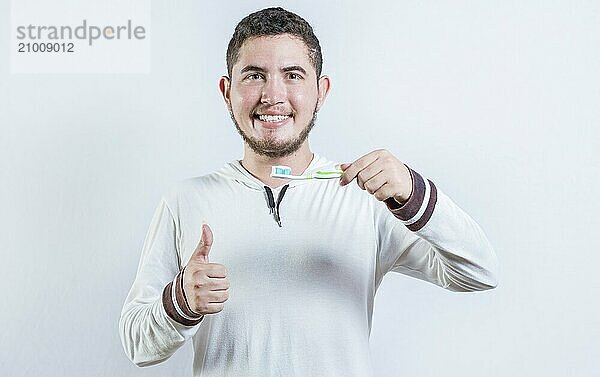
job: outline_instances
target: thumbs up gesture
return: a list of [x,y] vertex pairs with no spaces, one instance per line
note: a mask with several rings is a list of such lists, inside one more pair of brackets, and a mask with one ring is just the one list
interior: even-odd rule
[[211,229],[207,224],[203,224],[201,239],[184,270],[183,283],[183,290],[189,306],[192,311],[199,315],[212,314],[217,313],[223,310],[224,303],[228,298],[229,281],[227,275],[227,270],[222,264],[214,263],[209,263],[209,254],[213,240],[213,235]]

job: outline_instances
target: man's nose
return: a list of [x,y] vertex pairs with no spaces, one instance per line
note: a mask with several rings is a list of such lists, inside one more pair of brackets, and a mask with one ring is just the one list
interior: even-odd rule
[[266,104],[273,105],[285,102],[287,94],[286,88],[284,83],[276,78],[268,78],[265,82],[262,89],[262,93],[261,102]]

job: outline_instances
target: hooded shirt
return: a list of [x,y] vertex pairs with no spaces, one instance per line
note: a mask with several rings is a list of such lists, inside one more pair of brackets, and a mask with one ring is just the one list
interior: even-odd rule
[[[146,235],[136,277],[122,310],[120,321],[120,333],[125,352],[140,367],[165,361],[191,337],[194,348],[193,376],[197,377],[250,376],[371,376],[373,372],[370,358],[369,339],[375,294],[385,274],[396,272],[427,281],[452,291],[470,291],[490,289],[496,286],[496,255],[479,225],[430,181],[410,168],[413,190],[410,199],[401,206],[391,198],[382,203],[355,184],[340,186],[337,180],[293,180],[276,188],[267,187],[235,160],[214,173],[184,180],[161,198]],[[208,261],[226,266],[230,283],[229,296],[221,312],[200,317],[189,309],[182,290],[183,270],[200,240],[203,222],[211,226],[214,237]],[[316,154],[304,173],[333,168],[337,163]]]

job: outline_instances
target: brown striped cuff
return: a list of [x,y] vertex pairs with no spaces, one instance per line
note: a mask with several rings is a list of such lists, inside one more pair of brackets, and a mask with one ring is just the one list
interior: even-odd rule
[[194,326],[201,322],[204,316],[200,316],[191,310],[187,302],[183,288],[183,277],[184,269],[175,277],[174,281],[171,282],[164,288],[162,298],[163,305],[168,316],[180,324],[187,326]]
[[395,200],[386,200],[385,202],[391,212],[406,225],[409,230],[413,231],[417,231],[424,227],[431,217],[433,213],[437,200],[437,191],[436,187],[432,181],[426,180],[418,173],[407,166],[410,172],[412,180],[412,192],[410,197],[403,205],[399,205]]

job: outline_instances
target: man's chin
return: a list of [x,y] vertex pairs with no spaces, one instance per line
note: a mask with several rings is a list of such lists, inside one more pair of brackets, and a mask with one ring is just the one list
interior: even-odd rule
[[248,146],[257,154],[263,156],[274,158],[279,158],[288,156],[292,154],[298,150],[301,145],[297,145],[292,143],[286,145],[270,146],[265,146],[258,143],[247,142]]
[[275,141],[272,139],[260,139],[246,135],[239,126],[232,112],[230,111],[231,118],[238,132],[244,141],[256,154],[273,158],[279,158],[288,156],[299,150],[307,139],[310,132],[315,125],[316,115],[316,108],[313,113],[313,117],[307,127],[295,138],[283,141]]

